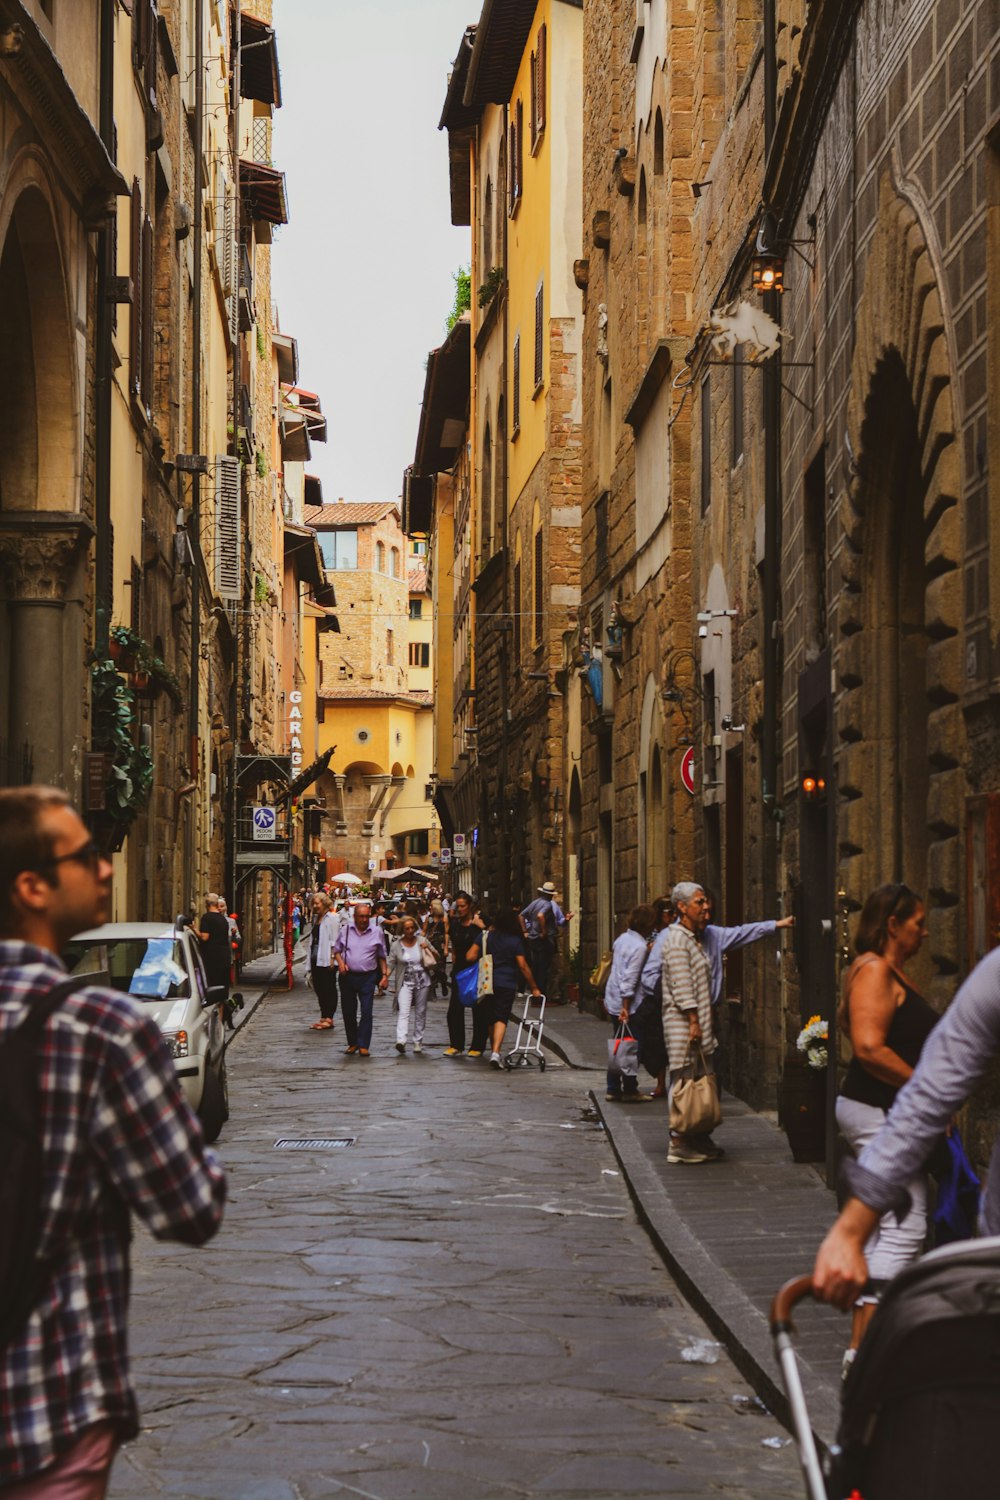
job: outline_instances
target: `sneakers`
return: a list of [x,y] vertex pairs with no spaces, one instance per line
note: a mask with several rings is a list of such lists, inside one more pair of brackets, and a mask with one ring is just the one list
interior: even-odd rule
[[644,1104],[652,1102],[650,1096],[637,1091],[622,1094],[621,1101],[624,1104]]
[[492,1052],[489,1060],[492,1067],[498,1069],[502,1069],[502,1060],[499,1052]]
[[620,1102],[622,1098],[621,1093],[609,1091],[605,1095],[605,1100],[608,1102]]
[[423,1053],[423,1048],[422,1043],[416,1041],[413,1045],[413,1053],[419,1055]]
[[452,1057],[462,1055],[462,1049],[457,1049],[451,1046],[450,1046],[443,1050],[443,1056]]
[[700,1151],[710,1160],[719,1160],[725,1156],[724,1148],[717,1145],[709,1134],[691,1138],[696,1148]]
[[684,1141],[671,1139],[667,1160],[669,1164],[702,1164],[712,1159],[696,1147],[691,1145]]
[[479,1058],[483,1055],[481,1050],[469,1049],[466,1055],[470,1058]]
[[396,1041],[395,1047],[398,1054],[405,1055],[406,1049],[406,1044],[402,1041]]

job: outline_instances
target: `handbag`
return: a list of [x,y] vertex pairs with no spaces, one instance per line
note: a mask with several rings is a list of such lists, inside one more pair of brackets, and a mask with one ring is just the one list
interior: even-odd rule
[[638,1044],[627,1023],[621,1022],[616,1029],[614,1036],[608,1042],[608,1074],[618,1073],[623,1077],[637,1078],[639,1062],[638,1055]]
[[670,1129],[681,1136],[709,1134],[721,1121],[722,1115],[715,1073],[709,1072],[700,1042],[691,1042],[681,1078],[672,1085],[670,1101]]
[[462,1005],[472,1007],[478,999],[478,979],[479,963],[475,962],[457,971],[454,976],[456,988],[459,1000]]
[[440,961],[439,956],[436,951],[430,943],[424,940],[421,949],[421,962],[424,969],[430,971],[436,969]]
[[487,947],[488,941],[488,933],[483,936],[483,951],[478,963],[477,994],[477,1001],[493,994],[494,976],[493,970],[494,966],[493,956],[489,954]]
[[603,993],[609,980],[612,964],[612,955],[611,951],[606,951],[600,958],[597,964],[590,973],[589,980],[593,989],[599,993]]

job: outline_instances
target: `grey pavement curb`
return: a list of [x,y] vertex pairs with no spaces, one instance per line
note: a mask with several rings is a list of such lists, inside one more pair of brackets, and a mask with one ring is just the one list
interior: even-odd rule
[[[781,1423],[791,1431],[792,1423],[789,1403],[779,1379],[767,1320],[714,1261],[672,1208],[627,1117],[617,1114],[611,1121],[601,1099],[591,1090],[592,1099],[621,1168],[638,1215],[658,1251],[686,1297],[725,1347],[742,1373]],[[839,1411],[839,1393],[817,1378],[800,1363],[800,1373],[810,1413]],[[814,1427],[815,1436],[822,1449],[828,1447],[834,1435]]]
[[558,1039],[543,1027],[542,1043],[552,1051],[569,1066],[576,1070],[594,1072],[599,1072],[603,1071],[600,1066],[588,1061],[584,1055],[570,1042],[562,1038]]

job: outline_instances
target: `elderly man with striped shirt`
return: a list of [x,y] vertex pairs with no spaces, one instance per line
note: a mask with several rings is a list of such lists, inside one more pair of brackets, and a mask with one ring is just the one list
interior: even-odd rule
[[[711,961],[701,941],[711,913],[710,903],[701,887],[693,882],[681,882],[672,890],[671,899],[677,912],[677,921],[666,930],[662,951],[663,1032],[669,1060],[671,1088],[680,1079],[687,1063],[692,1043],[700,1043],[707,1068],[713,1070],[712,1056],[717,1046],[713,1025]],[[709,1136],[684,1136],[672,1133],[668,1155],[669,1164],[700,1164],[719,1159],[724,1153]]]

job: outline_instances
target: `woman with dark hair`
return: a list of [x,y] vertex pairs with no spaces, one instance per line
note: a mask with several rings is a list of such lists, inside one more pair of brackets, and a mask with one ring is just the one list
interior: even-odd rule
[[519,973],[534,997],[540,998],[541,994],[528,963],[518,910],[507,906],[499,910],[491,919],[488,931],[484,938],[484,952],[493,959],[493,991],[480,1002],[487,1010],[491,1046],[490,1065],[498,1069],[502,1067],[500,1049],[519,986]]
[[[847,973],[837,1022],[854,1050],[836,1105],[837,1124],[857,1156],[882,1127],[899,1091],[914,1071],[924,1045],[939,1016],[904,976],[905,964],[918,953],[926,933],[925,907],[919,897],[904,884],[886,884],[871,892],[862,910],[855,940],[856,957]],[[907,1184],[912,1208],[900,1223],[893,1212],[885,1214],[866,1249],[873,1294],[863,1296],[855,1306],[850,1349],[845,1356],[845,1374],[875,1310],[881,1286],[920,1256],[927,1228],[927,1177],[923,1170]]]

